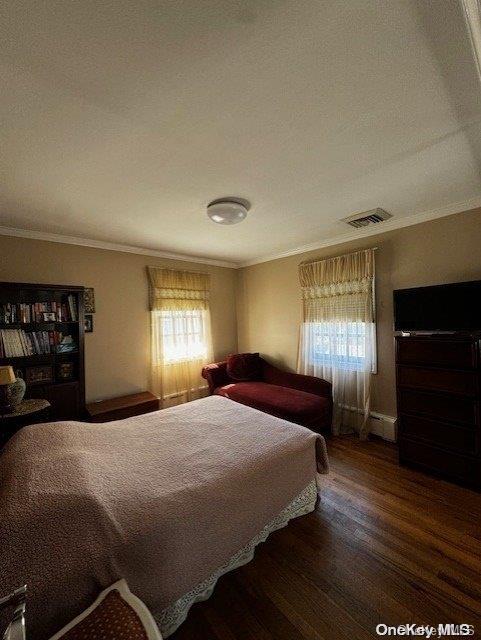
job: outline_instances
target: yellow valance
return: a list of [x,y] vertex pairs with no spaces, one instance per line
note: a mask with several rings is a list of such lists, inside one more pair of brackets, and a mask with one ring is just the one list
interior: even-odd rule
[[198,272],[190,272],[149,266],[147,269],[149,281],[150,310],[188,310],[207,309],[209,303],[210,275]]
[[374,300],[373,296],[374,268],[374,249],[368,249],[329,259],[301,264],[299,268],[299,276],[302,289],[303,307],[303,322],[343,321],[358,322],[374,322]]

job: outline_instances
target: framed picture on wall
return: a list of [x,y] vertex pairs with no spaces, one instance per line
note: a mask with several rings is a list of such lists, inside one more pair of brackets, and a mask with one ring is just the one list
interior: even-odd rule
[[93,315],[91,314],[85,314],[84,319],[84,327],[85,333],[88,333],[93,332]]
[[90,314],[95,313],[95,297],[94,288],[84,288],[84,312]]

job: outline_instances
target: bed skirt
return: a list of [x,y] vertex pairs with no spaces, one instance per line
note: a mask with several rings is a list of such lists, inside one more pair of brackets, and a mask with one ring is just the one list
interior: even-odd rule
[[199,584],[160,613],[154,616],[164,639],[173,634],[185,620],[192,605],[198,602],[207,600],[211,595],[219,578],[223,575],[251,561],[254,555],[256,546],[266,540],[271,533],[286,526],[291,519],[307,514],[315,509],[317,498],[317,485],[314,479],[299,495],[268,524],[246,545],[231,557],[223,566],[219,568],[208,578]]

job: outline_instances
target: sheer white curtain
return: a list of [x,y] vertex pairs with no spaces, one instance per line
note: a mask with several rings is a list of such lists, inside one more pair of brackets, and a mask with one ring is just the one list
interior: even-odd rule
[[367,438],[371,391],[371,376],[376,367],[376,343],[374,293],[374,250],[370,249],[330,259],[300,265],[299,272],[303,303],[303,315],[300,335],[298,372],[320,377],[332,382],[334,406],[333,429],[334,434],[358,432],[361,438]]
[[212,361],[212,347],[209,302],[209,274],[148,267],[150,295],[152,337],[152,389],[161,399],[163,408],[202,397],[207,393],[206,381],[201,377],[202,367]]

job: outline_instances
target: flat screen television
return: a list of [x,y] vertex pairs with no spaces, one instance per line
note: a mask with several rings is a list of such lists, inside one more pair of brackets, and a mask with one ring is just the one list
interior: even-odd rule
[[398,290],[394,290],[394,320],[395,330],[408,332],[423,331],[472,331],[481,329],[481,281],[474,281]]

